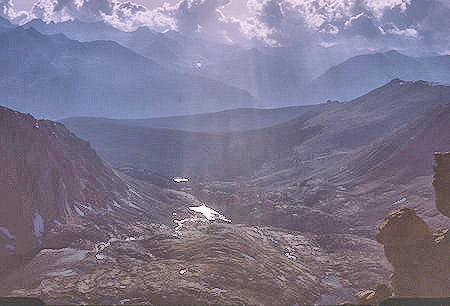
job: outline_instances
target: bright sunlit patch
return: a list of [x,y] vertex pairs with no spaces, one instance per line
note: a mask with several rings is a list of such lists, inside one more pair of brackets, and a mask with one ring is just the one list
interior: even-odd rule
[[34,227],[34,234],[37,238],[41,237],[44,231],[44,223],[43,219],[40,214],[36,213],[35,212],[34,221],[33,219]]
[[205,218],[206,218],[211,221],[218,219],[222,220],[226,222],[230,222],[232,221],[228,219],[219,213],[203,204],[203,205],[196,207],[190,207],[190,209],[196,212],[203,214]]
[[177,177],[173,178],[173,181],[177,183],[186,183],[190,180],[187,178],[180,177]]

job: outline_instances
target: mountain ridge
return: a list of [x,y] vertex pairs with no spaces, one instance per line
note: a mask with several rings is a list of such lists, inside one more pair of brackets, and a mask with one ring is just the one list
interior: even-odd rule
[[77,42],[59,34],[46,36],[33,29],[17,28],[0,35],[0,61],[4,68],[1,72],[0,93],[4,94],[4,105],[42,117],[58,118],[77,115],[98,115],[123,117],[125,113],[129,117],[175,115],[205,111],[215,111],[233,107],[247,107],[257,105],[258,101],[245,91],[237,89],[216,81],[168,70],[155,62],[136,53],[112,41]]
[[419,57],[410,57],[402,54],[396,50],[392,50],[384,53],[366,54],[353,57],[339,64],[332,67],[300,91],[304,95],[306,100],[318,102],[330,99],[347,100],[353,99],[365,93],[378,87],[394,78],[401,79],[408,81],[415,80],[440,81],[446,83],[450,83],[450,56],[446,55],[439,56]]

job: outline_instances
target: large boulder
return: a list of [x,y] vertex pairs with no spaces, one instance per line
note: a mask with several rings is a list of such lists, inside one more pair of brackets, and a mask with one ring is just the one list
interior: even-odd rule
[[376,235],[377,241],[385,246],[407,246],[420,244],[427,241],[430,241],[432,237],[432,233],[427,224],[419,217],[418,217],[413,209],[403,208],[404,209],[397,210],[389,214],[379,228]]
[[[439,297],[450,296],[450,234],[448,230],[439,231],[433,234],[426,223],[422,219],[416,215],[415,211],[407,208],[404,208],[393,212],[387,216],[377,232],[377,241],[383,244],[385,252],[387,258],[394,268],[394,272],[391,277],[391,283],[395,296],[422,297]],[[371,295],[361,296],[367,300]]]

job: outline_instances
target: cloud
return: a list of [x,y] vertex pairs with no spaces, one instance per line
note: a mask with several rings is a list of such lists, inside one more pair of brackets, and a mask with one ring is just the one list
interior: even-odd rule
[[166,6],[164,10],[158,12],[173,20],[174,28],[178,31],[188,36],[197,35],[209,39],[227,42],[234,42],[243,40],[240,21],[236,18],[224,16],[223,8],[230,4],[232,0],[183,0],[172,6]]
[[166,12],[169,7],[167,4],[154,10],[150,10],[143,6],[132,2],[114,2],[113,5],[112,13],[103,17],[104,21],[122,30],[129,31],[133,31],[139,27],[146,26],[158,31],[163,32],[167,30],[172,30],[176,28],[175,22],[172,17],[168,16]]
[[369,50],[397,48],[403,49],[412,48],[441,52],[450,48],[450,2],[446,0],[269,0],[247,0],[247,17],[246,20],[224,15],[225,8],[233,1],[246,1],[246,0],[181,0],[173,4],[166,3],[152,10],[131,1],[107,0],[38,0],[29,14],[23,12],[15,13],[11,0],[0,0],[0,15],[13,20],[26,20],[32,17],[57,22],[76,18],[85,21],[104,21],[122,30],[131,31],[141,26],[147,26],[157,31],[176,30],[187,36],[197,36],[218,41],[251,45],[265,44],[275,46],[293,46],[300,48],[314,45],[329,46],[338,44]]
[[448,49],[450,33],[450,3],[446,0],[380,0],[376,1],[366,0],[248,0],[248,8],[251,16],[243,27],[249,37],[260,39],[269,44],[304,46],[340,43],[348,43],[352,44],[356,41],[361,45],[375,49],[403,47],[410,45],[422,48],[440,49]]
[[93,22],[103,20],[104,16],[112,15],[114,6],[112,2],[108,0],[38,0],[34,5],[31,12],[35,18],[39,18],[45,21],[49,21],[62,22],[76,18],[88,22]]
[[368,38],[372,38],[378,36],[381,32],[380,28],[376,25],[376,21],[373,16],[369,16],[363,13],[358,14],[358,15],[350,17],[344,24],[344,29],[348,34],[353,35],[360,35]]
[[39,0],[34,5],[31,13],[33,17],[48,21],[60,22],[70,20],[75,18],[87,22],[104,21],[122,30],[130,31],[142,26],[147,26],[157,31],[176,30],[188,36],[197,35],[210,39],[232,42],[237,39],[243,40],[240,21],[235,18],[225,16],[222,11],[232,0],[182,0],[172,5],[166,3],[160,7],[150,10],[144,6],[129,1],[123,2],[108,0]]
[[0,0],[0,17],[5,18],[12,21],[14,23],[20,24],[28,20],[29,16],[28,12],[24,11],[20,11],[16,12],[12,0]]

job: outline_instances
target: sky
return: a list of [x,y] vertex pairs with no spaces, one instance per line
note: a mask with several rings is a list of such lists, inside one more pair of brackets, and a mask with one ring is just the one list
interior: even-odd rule
[[[243,17],[247,17],[248,13],[246,4],[246,0],[233,0],[225,9],[223,13],[242,18]],[[139,4],[143,5],[150,9],[154,9],[161,6],[166,2],[170,4],[173,4],[177,3],[177,0],[136,0],[135,2]],[[34,1],[32,0],[14,0],[15,7],[18,11],[25,10],[29,11],[33,7]],[[126,1],[121,1],[124,2]]]
[[328,47],[339,45],[360,46],[369,50],[394,49],[401,50],[421,50],[429,53],[450,54],[450,0],[128,0],[0,0],[0,15],[20,24],[35,18],[40,18],[47,22],[61,22],[76,18],[88,22],[103,21],[125,31],[132,31],[141,26],[146,26],[158,31],[176,30],[188,36],[194,35],[231,44],[300,47],[312,44],[318,44]]

